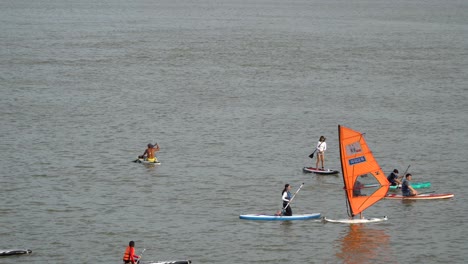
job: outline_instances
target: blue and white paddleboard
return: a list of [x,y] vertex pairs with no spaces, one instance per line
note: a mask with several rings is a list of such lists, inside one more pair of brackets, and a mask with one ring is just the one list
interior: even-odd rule
[[298,214],[290,216],[269,215],[261,214],[252,214],[240,215],[239,217],[240,219],[249,220],[273,221],[284,221],[301,220],[318,219],[322,216],[321,215],[320,213],[317,213],[313,214]]

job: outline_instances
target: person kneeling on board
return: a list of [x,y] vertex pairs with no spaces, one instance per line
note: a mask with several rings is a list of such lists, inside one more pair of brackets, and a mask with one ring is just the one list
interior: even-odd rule
[[130,263],[134,264],[137,263],[138,263],[140,256],[136,255],[135,254],[135,248],[134,250],[135,243],[134,241],[130,241],[129,244],[126,249],[123,258],[123,262],[127,264]]
[[418,195],[417,191],[411,186],[410,182],[412,178],[412,176],[409,172],[408,174],[406,174],[405,178],[402,183],[402,195],[405,196],[414,196]]

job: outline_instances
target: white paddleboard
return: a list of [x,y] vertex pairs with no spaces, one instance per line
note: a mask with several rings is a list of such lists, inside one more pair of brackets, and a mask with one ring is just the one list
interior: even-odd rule
[[382,218],[377,218],[351,219],[339,219],[333,220],[335,219],[329,219],[325,217],[324,220],[327,222],[336,223],[355,224],[368,223],[385,221],[389,219],[385,216]]
[[152,162],[145,159],[140,158],[136,158],[138,159],[134,160],[135,163],[139,163],[148,164],[160,165],[162,163],[158,161]]
[[193,262],[190,260],[176,260],[174,261],[164,261],[148,262],[141,262],[141,264],[189,264]]

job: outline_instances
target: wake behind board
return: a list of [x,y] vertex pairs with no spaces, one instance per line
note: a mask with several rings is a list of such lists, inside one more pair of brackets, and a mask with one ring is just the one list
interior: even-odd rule
[[138,263],[145,264],[189,264],[193,262],[190,260],[175,260],[173,261],[165,261],[149,262],[140,262]]
[[[416,189],[426,188],[430,188],[431,187],[431,183],[429,182],[414,182],[416,183],[411,183],[411,186]],[[389,187],[390,190],[394,190],[401,189],[401,184],[393,186],[392,185],[390,186]],[[378,186],[378,184],[364,184],[363,188],[379,187]]]
[[158,161],[149,161],[145,159],[141,158],[136,158],[138,159],[134,160],[135,163],[139,163],[148,164],[160,165],[162,163]]
[[325,174],[338,174],[339,172],[340,171],[329,169],[322,169],[311,167],[304,167],[303,170],[303,172],[308,173]]
[[240,219],[249,220],[271,221],[284,221],[301,220],[318,219],[322,216],[321,215],[320,213],[317,213],[313,214],[298,214],[290,216],[273,215],[257,214],[252,214],[240,215],[239,217]]
[[32,250],[28,249],[0,249],[0,256],[7,256],[16,255],[31,254],[32,252]]
[[376,222],[380,222],[388,220],[388,219],[385,215],[383,218],[379,218],[357,219],[339,219],[333,220],[335,219],[329,219],[325,217],[324,219],[326,222],[335,223],[355,224],[368,223]]
[[386,194],[388,195],[384,197],[385,199],[402,200],[428,200],[441,199],[445,199],[454,197],[454,194],[449,193],[443,194],[425,193],[427,194],[419,194],[415,196],[404,196],[400,194]]

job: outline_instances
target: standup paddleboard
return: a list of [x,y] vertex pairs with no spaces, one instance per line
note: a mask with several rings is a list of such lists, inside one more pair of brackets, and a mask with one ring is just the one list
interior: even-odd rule
[[322,169],[311,167],[304,167],[303,170],[303,172],[309,173],[324,174],[338,174],[339,172],[340,171],[329,169]]
[[16,255],[31,254],[32,252],[32,250],[28,249],[0,249],[0,256],[7,256]]
[[137,159],[133,161],[136,163],[151,164],[157,165],[162,164],[158,161],[156,161],[152,162],[142,158],[137,158]]
[[441,199],[445,199],[454,197],[454,194],[449,193],[443,194],[425,193],[427,194],[419,194],[415,196],[404,196],[400,194],[386,194],[388,195],[384,197],[385,199],[404,200],[428,200]]
[[326,222],[335,223],[355,224],[368,223],[385,221],[389,219],[385,216],[382,218],[377,218],[351,219],[337,219],[337,220],[325,218],[324,219]]
[[285,221],[300,220],[319,219],[321,215],[320,213],[317,213],[313,214],[298,214],[290,216],[273,215],[257,214],[252,214],[240,215],[239,217],[240,219],[249,220],[273,221]]
[[192,263],[191,260],[175,260],[173,261],[165,261],[149,262],[140,262],[138,263],[145,264],[188,264]]

